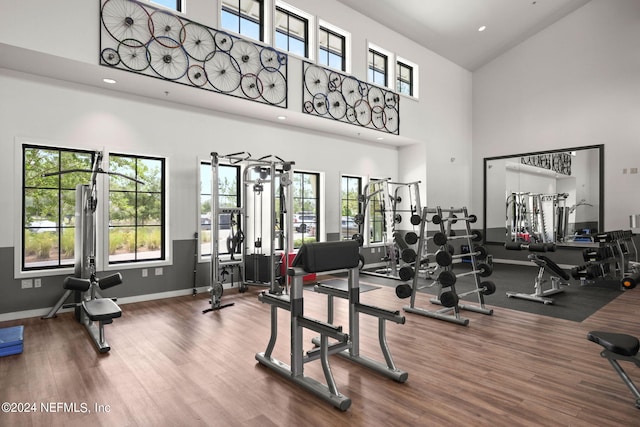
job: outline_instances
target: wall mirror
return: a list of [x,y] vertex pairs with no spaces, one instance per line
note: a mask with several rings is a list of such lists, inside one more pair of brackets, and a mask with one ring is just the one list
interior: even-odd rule
[[593,235],[602,230],[604,211],[603,207],[604,145],[597,145],[538,152],[484,158],[484,234],[486,242],[502,243],[506,241],[519,240],[538,243],[555,243],[559,245],[589,245],[593,240]]

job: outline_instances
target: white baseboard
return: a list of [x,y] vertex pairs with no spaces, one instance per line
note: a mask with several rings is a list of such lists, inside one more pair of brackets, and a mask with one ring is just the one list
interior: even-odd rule
[[[190,295],[194,292],[192,288],[188,288],[186,289],[150,294],[118,298],[117,301],[118,305],[140,302]],[[0,314],[0,322],[13,320],[24,319],[34,317],[41,317],[47,315],[52,307],[39,309],[27,310]],[[198,294],[207,291],[208,287],[195,288]],[[59,309],[59,313],[72,311],[73,307],[66,309]]]

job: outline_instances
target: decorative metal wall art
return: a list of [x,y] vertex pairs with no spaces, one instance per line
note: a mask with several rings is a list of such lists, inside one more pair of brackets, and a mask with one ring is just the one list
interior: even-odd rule
[[348,76],[304,61],[303,66],[303,112],[306,113],[385,132],[397,135],[399,134],[399,95],[393,92],[361,81],[352,76]]
[[563,175],[570,176],[571,174],[571,154],[563,152],[561,153],[550,153],[535,155],[521,157],[521,164],[552,170],[552,171]]
[[287,55],[270,47],[266,47],[194,22],[171,13],[133,0],[103,0],[101,10],[100,64],[107,66],[234,96],[281,107],[287,108]]

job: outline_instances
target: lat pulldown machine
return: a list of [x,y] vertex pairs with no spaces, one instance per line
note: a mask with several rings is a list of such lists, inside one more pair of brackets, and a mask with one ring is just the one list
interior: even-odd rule
[[[249,152],[240,152],[224,155],[212,151],[211,156],[212,175],[211,180],[211,202],[212,210],[211,231],[210,308],[203,310],[203,314],[233,305],[233,303],[222,304],[222,300],[224,275],[228,273],[227,268],[238,268],[241,293],[250,285],[269,285],[271,293],[282,293],[285,280],[278,268],[282,263],[287,264],[287,256],[282,259],[275,252],[276,239],[280,239],[284,254],[288,253],[290,230],[288,217],[289,207],[288,189],[291,183],[290,171],[294,162],[288,162],[276,156],[269,155],[254,159]],[[243,165],[243,177],[242,206],[221,206],[219,194],[219,174],[220,160],[224,160],[231,165]],[[219,241],[221,216],[228,216],[231,233],[227,241],[227,248],[230,254],[230,260],[220,260]],[[269,231],[268,237],[262,236],[265,228]],[[281,211],[282,216],[278,221],[278,215]]]
[[[105,338],[104,325],[112,323],[114,318],[121,317],[121,309],[112,299],[100,297],[99,290],[104,290],[122,283],[122,277],[119,272],[102,278],[97,278],[95,261],[96,243],[96,232],[95,213],[98,201],[97,196],[97,174],[105,174],[119,176],[143,185],[143,182],[116,172],[108,172],[103,170],[101,166],[103,155],[100,151],[94,153],[92,170],[76,169],[43,174],[43,177],[73,173],[91,173],[90,185],[80,184],[76,187],[74,266],[74,276],[67,277],[63,284],[65,292],[43,319],[48,319],[56,316],[57,311],[62,307],[66,308],[75,307],[75,317],[77,321],[85,326],[99,351],[104,354],[109,351],[110,347]],[[75,294],[74,302],[65,306],[65,301],[73,294]]]

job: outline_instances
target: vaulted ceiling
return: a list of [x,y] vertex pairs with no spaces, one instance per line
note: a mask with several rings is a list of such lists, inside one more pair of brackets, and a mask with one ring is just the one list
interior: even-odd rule
[[[475,70],[526,39],[586,4],[590,0],[401,0],[337,0],[345,5],[420,44],[459,65],[471,71]],[[477,30],[482,26],[487,27],[483,32]]]

